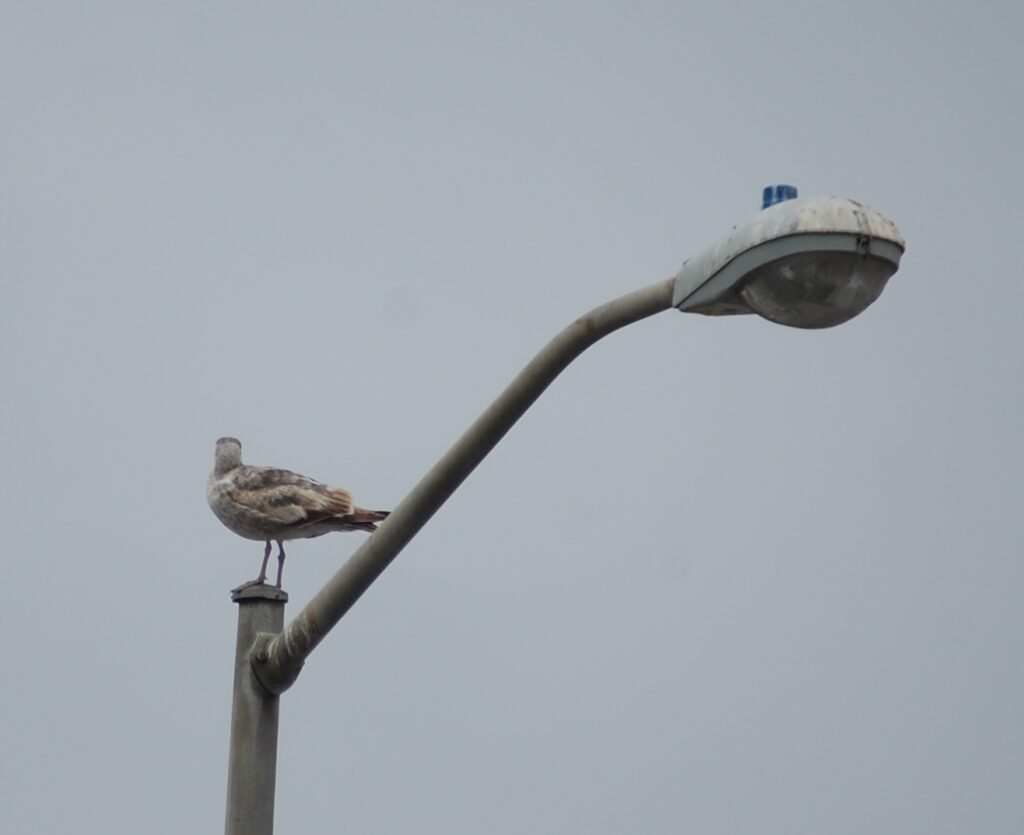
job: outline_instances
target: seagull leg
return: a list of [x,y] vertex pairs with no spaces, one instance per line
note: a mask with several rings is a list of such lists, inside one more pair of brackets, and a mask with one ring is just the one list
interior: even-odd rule
[[[283,547],[283,543],[281,540],[277,540],[277,544],[279,549],[278,560],[278,569],[276,586],[279,590],[282,586],[283,565],[286,557]],[[268,540],[267,547],[267,553],[269,556],[270,548],[270,544]]]
[[256,579],[248,581],[236,587],[233,591],[237,592],[247,588],[260,585],[264,585],[266,580],[266,572],[271,552],[271,540],[266,540],[265,552],[259,576]]

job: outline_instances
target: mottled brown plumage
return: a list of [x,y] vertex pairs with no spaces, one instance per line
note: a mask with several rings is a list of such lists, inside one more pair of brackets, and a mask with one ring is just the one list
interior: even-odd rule
[[349,491],[327,485],[302,475],[284,469],[244,465],[241,459],[241,443],[235,438],[222,438],[217,441],[214,468],[207,482],[207,496],[210,507],[224,525],[241,537],[267,542],[259,577],[237,588],[265,584],[272,540],[279,546],[277,585],[280,589],[285,556],[283,540],[315,537],[334,531],[360,530],[373,533],[377,523],[387,517],[388,512],[367,510],[355,506]]

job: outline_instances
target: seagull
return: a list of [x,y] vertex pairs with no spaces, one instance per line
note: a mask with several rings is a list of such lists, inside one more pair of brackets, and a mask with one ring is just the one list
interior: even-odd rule
[[207,500],[212,511],[226,527],[241,537],[266,542],[262,566],[258,577],[239,586],[234,591],[266,584],[266,573],[271,551],[271,542],[275,540],[279,548],[276,587],[281,588],[285,553],[282,541],[316,537],[334,531],[376,531],[376,523],[388,517],[389,511],[373,511],[356,507],[349,492],[287,470],[260,466],[242,465],[240,440],[232,437],[222,437],[216,442],[214,468],[207,481]]

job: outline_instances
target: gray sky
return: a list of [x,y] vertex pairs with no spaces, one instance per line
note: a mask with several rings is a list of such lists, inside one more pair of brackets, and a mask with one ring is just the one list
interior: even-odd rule
[[[282,703],[276,831],[383,833],[1017,833],[1024,829],[1021,376],[1022,12],[1019,3],[782,3],[92,4],[6,2],[0,12],[0,319],[6,659],[0,707],[0,790],[6,832],[215,832],[222,828],[235,611],[227,590],[257,572],[262,546],[231,536],[206,509],[203,491],[216,437],[237,434],[249,462],[286,466],[347,487],[368,507],[392,507],[537,349],[565,323],[605,300],[661,278],[758,209],[761,186],[775,181],[864,201],[895,220],[909,243],[902,268],[876,306],[840,329],[802,333],[749,317],[716,320],[665,312],[594,347],[548,392],[321,646]],[[358,533],[293,544],[285,576],[292,616],[363,540]]]

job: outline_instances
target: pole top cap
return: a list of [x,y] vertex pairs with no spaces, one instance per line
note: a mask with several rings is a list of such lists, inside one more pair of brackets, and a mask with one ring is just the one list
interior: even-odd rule
[[263,584],[236,588],[231,591],[231,598],[233,602],[240,603],[255,600],[264,600],[283,603],[287,603],[289,596],[284,590],[270,585]]

